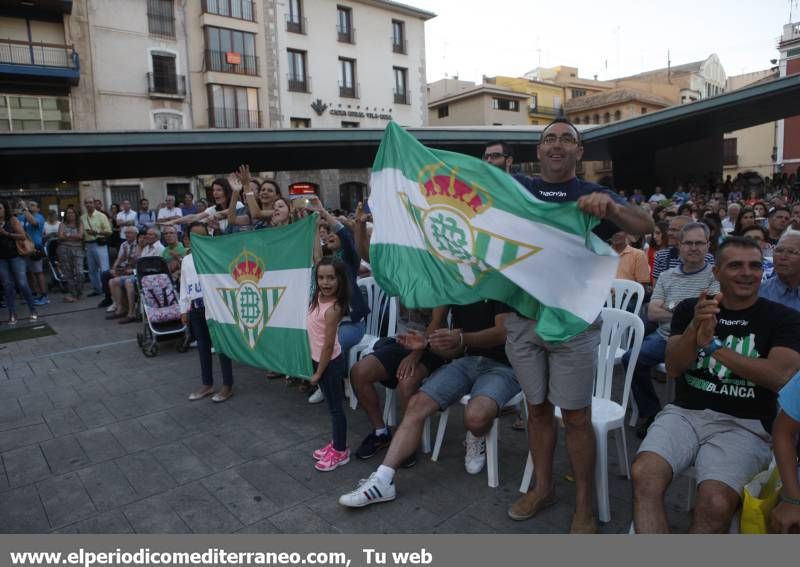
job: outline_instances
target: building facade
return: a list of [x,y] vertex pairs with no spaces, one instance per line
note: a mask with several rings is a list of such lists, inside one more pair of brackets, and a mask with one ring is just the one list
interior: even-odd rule
[[[768,122],[756,126],[724,134],[723,159],[723,176],[730,175],[735,178],[737,174],[753,171],[764,177],[768,176],[773,177],[775,170],[777,122]],[[778,69],[768,69],[761,71],[728,77],[726,91],[732,91],[766,81],[771,81],[778,77]]]
[[525,125],[529,123],[527,102],[529,98],[527,94],[490,84],[473,85],[470,89],[463,89],[463,82],[457,89],[446,92],[436,81],[429,86],[431,92],[445,92],[441,97],[428,101],[428,125],[433,126],[508,125]]
[[[778,121],[777,125],[776,158],[776,163],[779,173],[797,174],[800,167],[800,115]],[[791,76],[800,73],[800,22],[796,22],[785,25],[778,47],[780,54],[779,63],[779,72],[781,77]]]
[[520,93],[525,93],[529,95],[526,105],[529,123],[535,125],[543,125],[548,123],[558,116],[564,115],[563,103],[565,100],[564,87],[550,83],[524,78],[518,78],[503,76],[489,77],[485,82],[507,88]]
[[[290,128],[383,128],[391,119],[403,126],[418,127],[426,124],[427,108],[424,25],[434,14],[399,3],[381,0],[286,0],[282,2],[269,2],[265,21],[268,77],[267,85],[271,127]],[[353,210],[357,202],[367,198],[368,170],[309,170],[279,172],[275,178],[285,190],[295,186],[316,188],[327,207]]]
[[[382,127],[390,120],[412,127],[425,125],[427,112],[425,74],[424,22],[435,14],[385,0],[195,0],[39,0],[32,2],[0,1],[0,131],[45,130],[127,130],[201,128],[315,128]],[[200,164],[195,178],[95,180],[18,188],[0,187],[9,194],[41,199],[46,205],[62,208],[89,194],[110,203],[147,197],[155,207],[169,193],[180,199],[187,191],[203,197],[208,180],[223,172],[205,172]],[[368,171],[329,170],[324,172],[309,170],[273,174],[285,185],[313,185],[327,206],[344,208],[366,197]]]

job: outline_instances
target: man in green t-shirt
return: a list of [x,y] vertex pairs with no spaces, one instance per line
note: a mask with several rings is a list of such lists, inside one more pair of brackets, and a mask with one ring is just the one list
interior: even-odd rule
[[179,242],[176,228],[169,226],[162,231],[162,235],[164,240],[165,246],[161,256],[167,263],[169,268],[170,274],[174,280],[178,280],[179,276],[182,258],[186,255],[185,247]]

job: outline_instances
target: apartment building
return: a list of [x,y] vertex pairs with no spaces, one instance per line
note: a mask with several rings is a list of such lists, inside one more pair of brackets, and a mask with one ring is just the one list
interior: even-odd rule
[[[391,119],[401,125],[412,127],[425,125],[427,115],[424,25],[434,14],[395,2],[380,0],[287,0],[279,3],[269,3],[267,31],[268,104],[272,127],[295,128],[383,128]],[[366,198],[368,170],[309,170],[278,173],[277,180],[284,188],[315,189],[328,206],[352,210],[357,202]]]

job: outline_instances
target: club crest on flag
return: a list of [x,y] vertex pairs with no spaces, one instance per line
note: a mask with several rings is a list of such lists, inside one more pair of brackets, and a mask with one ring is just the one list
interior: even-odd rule
[[221,288],[217,289],[229,311],[250,348],[254,349],[271,316],[284,293],[286,287],[259,287],[259,283],[266,268],[264,260],[245,249],[232,261],[229,268],[231,275],[239,285],[238,288]]
[[[472,286],[487,272],[493,269],[501,270],[539,252],[541,248],[521,243],[495,233],[475,228],[472,223],[474,217],[492,208],[492,198],[486,190],[475,183],[469,183],[459,178],[457,168],[449,169],[442,162],[425,166],[419,171],[418,180],[419,191],[429,206],[424,208],[413,205],[405,194],[400,195],[413,219],[424,235],[428,251],[447,263],[455,264],[464,282]],[[486,262],[491,259],[494,267]]]

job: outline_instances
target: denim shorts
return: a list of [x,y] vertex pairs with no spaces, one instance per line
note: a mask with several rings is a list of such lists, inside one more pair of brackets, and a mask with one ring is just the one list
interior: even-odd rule
[[488,397],[496,402],[499,410],[521,391],[512,368],[508,365],[486,357],[478,356],[466,356],[455,360],[438,369],[419,389],[426,394],[437,403],[442,410],[457,402],[465,395],[469,394],[473,397],[482,396]]

